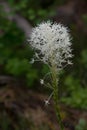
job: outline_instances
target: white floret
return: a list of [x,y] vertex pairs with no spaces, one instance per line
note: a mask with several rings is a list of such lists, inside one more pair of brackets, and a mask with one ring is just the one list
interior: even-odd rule
[[55,23],[53,24],[52,22],[48,21],[49,22],[45,22],[38,25],[37,27],[33,28],[30,38],[30,45],[31,45],[33,49],[37,50],[38,58],[39,58],[45,63],[51,64],[50,61],[51,58],[52,60],[57,67],[59,68],[61,67],[62,69],[62,65],[65,63],[69,63],[68,62],[72,56],[71,51],[72,51],[71,48],[70,35],[67,29],[67,28],[60,24]]

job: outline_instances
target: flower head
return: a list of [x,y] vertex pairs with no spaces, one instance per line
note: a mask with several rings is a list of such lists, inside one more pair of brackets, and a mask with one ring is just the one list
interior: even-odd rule
[[46,100],[44,101],[46,106],[48,106],[50,104],[48,100]]
[[44,80],[42,79],[40,79],[41,86],[42,85],[44,84]]
[[70,35],[66,27],[65,27],[61,24],[54,23],[54,25],[52,22],[48,21],[49,22],[44,22],[38,25],[37,27],[33,28],[30,38],[30,45],[31,45],[33,49],[37,50],[38,57],[35,58],[38,58],[45,63],[49,64],[51,66],[53,64],[57,66],[57,68],[62,68],[63,64],[69,63],[69,60],[72,56],[71,52],[71,48]]

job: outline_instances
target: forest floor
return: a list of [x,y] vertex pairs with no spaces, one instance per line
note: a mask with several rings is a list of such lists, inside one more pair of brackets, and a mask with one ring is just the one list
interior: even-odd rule
[[[0,87],[0,117],[1,121],[4,113],[6,116],[5,115],[5,119],[6,117],[10,119],[10,126],[8,127],[12,127],[13,130],[17,127],[18,127],[18,117],[21,117],[22,120],[22,116],[25,120],[26,118],[29,122],[28,123],[29,130],[59,130],[58,123],[57,123],[55,114],[53,106],[53,101],[51,100],[49,105],[47,107],[44,103],[44,100],[46,100],[48,96],[38,92],[33,91],[26,87],[20,86],[19,87],[17,86],[7,85],[3,87]],[[63,104],[60,104],[60,112],[65,129],[66,130],[75,130],[76,123],[77,125],[80,118],[81,120],[82,118],[87,120],[87,111],[77,109],[73,108],[70,108],[70,107]],[[22,121],[23,123],[23,120]],[[26,126],[26,123],[25,124]]]

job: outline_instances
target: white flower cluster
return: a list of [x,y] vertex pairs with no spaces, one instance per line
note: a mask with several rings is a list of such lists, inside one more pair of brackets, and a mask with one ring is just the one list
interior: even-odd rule
[[30,45],[31,45],[33,49],[37,50],[36,57],[38,59],[39,59],[45,63],[51,65],[51,62],[55,64],[57,67],[58,68],[62,68],[63,66],[63,65],[67,64],[71,64],[70,60],[68,60],[72,57],[71,50],[72,52],[71,48],[70,35],[66,27],[65,27],[61,24],[53,23],[49,21],[48,22],[44,22],[38,25],[37,27],[33,28],[30,38]]

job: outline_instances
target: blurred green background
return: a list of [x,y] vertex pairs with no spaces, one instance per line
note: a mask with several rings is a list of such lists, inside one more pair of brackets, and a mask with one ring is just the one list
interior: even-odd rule
[[[11,77],[14,79],[17,79],[17,82],[24,83],[24,87],[33,90],[45,93],[49,93],[49,90],[48,90],[44,88],[40,87],[39,79],[43,77],[44,75],[48,70],[46,66],[39,62],[32,65],[29,63],[34,54],[27,41],[28,38],[31,31],[32,27],[43,21],[51,20],[54,21],[62,23],[69,28],[72,38],[72,45],[74,57],[72,58],[73,66],[66,67],[61,74],[60,83],[59,82],[60,96],[60,101],[71,107],[78,108],[78,109],[87,110],[87,1],[85,0],[37,0],[39,1],[33,0],[1,0],[0,3],[0,77],[4,76]],[[2,87],[3,83],[1,81],[0,86]],[[79,130],[81,129],[76,128]],[[2,129],[5,130],[5,128]]]

